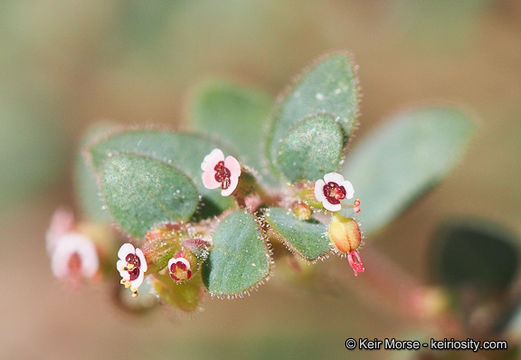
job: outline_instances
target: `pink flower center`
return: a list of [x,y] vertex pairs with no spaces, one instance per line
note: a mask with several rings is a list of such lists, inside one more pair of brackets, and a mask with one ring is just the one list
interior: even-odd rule
[[219,161],[215,167],[214,166],[215,174],[215,180],[221,183],[221,188],[224,190],[228,189],[231,183],[230,176],[231,178],[231,173],[229,169],[225,167],[224,162],[225,161]]
[[180,261],[179,261],[172,263],[169,270],[170,270],[170,275],[173,280],[178,281],[184,280],[188,280],[191,278],[192,274],[191,270],[186,266],[186,264]]
[[324,195],[330,203],[335,205],[340,203],[340,199],[341,200],[346,198],[346,191],[344,186],[341,186],[334,182],[330,182],[326,184],[325,184],[323,188],[323,191]]
[[127,263],[127,267],[124,268],[125,271],[127,271],[130,277],[129,281],[132,281],[138,278],[140,273],[140,262],[139,257],[135,254],[128,254],[125,259]]
[[73,277],[79,277],[81,273],[82,263],[81,258],[78,253],[73,253],[70,257],[68,261],[67,265],[69,272],[69,274]]

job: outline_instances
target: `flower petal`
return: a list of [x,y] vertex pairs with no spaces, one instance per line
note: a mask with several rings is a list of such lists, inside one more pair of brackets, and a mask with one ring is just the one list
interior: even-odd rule
[[225,190],[221,190],[221,195],[223,196],[227,196],[231,195],[236,188],[238,184],[239,178],[238,176],[232,176],[230,179],[230,183],[229,187]]
[[215,189],[220,187],[221,183],[216,180],[215,177],[215,172],[212,168],[208,170],[203,172],[202,177],[202,181],[205,188],[210,189]]
[[227,156],[224,162],[225,167],[230,171],[232,179],[234,176],[238,178],[240,176],[241,172],[241,166],[239,162],[236,158],[232,156]]
[[201,164],[201,169],[204,171],[213,170],[219,161],[224,161],[224,156],[223,152],[219,149],[216,148],[211,151],[208,155],[206,155]]
[[332,172],[325,175],[324,176],[324,180],[326,183],[333,182],[334,182],[340,185],[343,181],[344,183],[344,178],[341,174],[334,172]]
[[346,191],[346,199],[350,199],[353,198],[354,194],[354,188],[351,182],[347,180],[346,180],[339,184],[342,186],[344,186],[344,187]]
[[342,207],[341,204],[332,204],[327,201],[327,200],[323,200],[322,203],[325,209],[329,211],[334,212],[340,211]]
[[85,238],[88,242],[84,242],[78,250],[78,253],[81,259],[81,263],[82,273],[84,277],[89,278],[95,275],[98,270],[99,266],[99,261],[97,252],[94,243],[89,239]]
[[314,193],[316,200],[322,202],[326,200],[326,198],[323,191],[323,186],[324,188],[325,184],[324,180],[320,179],[315,182],[315,183]]
[[72,230],[74,226],[74,217],[71,211],[61,208],[55,211],[52,217],[51,222],[48,229],[46,233],[46,243],[48,252],[52,253],[58,242],[60,237],[64,235]]
[[143,273],[147,271],[148,267],[146,259],[141,249],[137,248],[136,249],[136,254],[138,257],[140,261],[140,269]]
[[184,258],[180,257],[181,258],[176,258],[176,263],[181,263],[185,265],[187,270],[190,270],[190,264],[188,260]]
[[135,249],[133,245],[129,243],[124,243],[120,248],[118,251],[118,258],[125,260],[126,256],[131,253],[133,254],[135,253]]

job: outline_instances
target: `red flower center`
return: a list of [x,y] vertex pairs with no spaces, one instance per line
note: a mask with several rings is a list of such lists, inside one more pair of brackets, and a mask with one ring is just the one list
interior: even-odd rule
[[340,203],[340,199],[341,200],[346,198],[346,191],[344,186],[341,186],[334,182],[330,182],[326,184],[325,184],[323,188],[323,191],[324,195],[330,203],[335,205]]
[[139,257],[135,254],[129,254],[125,257],[125,261],[126,261],[128,265],[133,265],[133,268],[129,270],[126,266],[125,269],[128,273],[130,277],[129,281],[132,281],[138,278],[140,273],[140,262]]
[[224,162],[225,161],[219,161],[215,167],[214,166],[215,174],[215,180],[221,183],[221,188],[224,190],[228,189],[231,183],[230,176],[231,178],[231,173],[229,169],[225,167]]
[[192,274],[190,269],[187,268],[186,264],[180,261],[176,262],[174,262],[170,267],[170,277],[176,281],[184,280],[188,280],[190,279]]

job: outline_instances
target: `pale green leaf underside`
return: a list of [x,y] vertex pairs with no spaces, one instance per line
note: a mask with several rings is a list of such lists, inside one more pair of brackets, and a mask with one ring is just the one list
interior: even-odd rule
[[143,238],[146,232],[159,223],[188,220],[196,210],[199,195],[195,187],[188,177],[167,163],[138,155],[128,154],[122,154],[107,158],[101,170],[101,187],[108,209],[119,226],[131,235],[138,238]]
[[201,85],[194,94],[190,107],[189,118],[194,127],[203,132],[222,139],[239,154],[241,161],[257,170],[269,183],[274,183],[264,158],[263,146],[266,123],[270,113],[272,104],[272,99],[269,95],[262,92],[223,81],[211,81]]
[[210,293],[221,296],[240,294],[252,288],[269,275],[270,267],[270,258],[256,222],[251,214],[240,211],[236,211],[227,216],[219,225],[214,235],[213,242],[213,247],[207,260],[203,266],[203,280]]
[[273,230],[283,237],[287,246],[302,257],[308,260],[314,260],[328,253],[330,249],[329,244],[329,240],[326,227],[322,223],[314,222],[302,221],[296,218],[295,215],[287,210],[279,208],[270,208],[265,214],[265,218]]
[[222,210],[232,205],[232,198],[221,196],[220,191],[206,189],[203,185],[201,179],[202,171],[200,166],[205,156],[215,148],[220,148],[226,152],[221,145],[200,135],[183,133],[175,133],[170,131],[149,129],[143,130],[132,130],[116,133],[92,145],[89,149],[93,165],[97,170],[109,154],[126,153],[142,155],[165,162],[172,165],[187,175],[193,182],[204,199],[205,203],[211,203]]
[[290,130],[280,146],[277,155],[277,162],[280,170],[289,181],[296,182],[300,180],[308,180],[313,181],[322,177],[326,173],[337,170],[341,160],[344,146],[344,136],[340,125],[335,121],[333,116],[326,114],[318,114],[301,121],[294,128]]
[[466,149],[474,129],[473,123],[467,114],[455,108],[434,106],[410,110],[397,115],[386,122],[355,147],[346,160],[343,175],[353,183],[355,190],[355,197],[360,199],[362,204],[360,218],[366,233],[373,232],[388,223],[418,197],[445,177],[457,164]]
[[269,158],[275,163],[280,142],[284,139],[289,130],[295,126],[297,122],[311,115],[319,113],[329,113],[336,117],[346,136],[350,136],[354,128],[358,111],[358,92],[356,74],[350,57],[342,53],[332,55],[313,65],[301,75],[297,82],[282,99],[275,112],[270,131],[267,150]]

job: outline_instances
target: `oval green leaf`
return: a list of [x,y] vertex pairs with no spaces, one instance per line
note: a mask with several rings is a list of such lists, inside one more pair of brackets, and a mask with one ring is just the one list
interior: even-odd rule
[[[366,233],[374,232],[388,223],[402,212],[405,208],[440,181],[453,169],[463,156],[474,129],[474,124],[466,113],[454,108],[435,106],[406,111],[392,118],[374,131],[353,149],[347,158],[342,173],[354,185],[355,197],[361,200],[360,220]],[[343,210],[344,215],[351,215],[348,210]]]
[[279,169],[289,181],[294,182],[301,180],[309,180],[313,181],[320,178],[325,174],[337,170],[342,157],[344,144],[344,136],[341,128],[332,115],[326,114],[318,114],[301,121],[291,130],[290,130],[281,144],[277,156],[277,161]]
[[92,144],[87,150],[87,154],[90,158],[92,165],[97,170],[110,155],[121,153],[130,153],[144,156],[165,162],[172,165],[187,175],[195,185],[203,198],[202,202],[204,207],[215,209],[213,215],[231,206],[233,202],[231,198],[221,196],[220,191],[206,189],[202,183],[201,177],[202,171],[200,166],[205,156],[215,148],[220,148],[226,153],[230,153],[222,145],[201,135],[184,133],[177,133],[170,131],[151,129],[142,129],[140,130],[130,130],[114,133]]
[[359,108],[359,102],[358,83],[352,60],[346,53],[337,53],[321,59],[304,72],[298,79],[294,86],[282,97],[274,113],[267,142],[267,151],[269,159],[274,163],[276,163],[278,148],[290,129],[303,119],[312,115],[320,113],[330,113],[337,119],[343,130],[345,135],[349,137],[354,129]]
[[121,154],[107,158],[102,168],[101,185],[102,193],[108,208],[114,219],[120,227],[134,237],[143,238],[146,232],[159,223],[186,220],[190,218],[196,209],[199,195],[194,185],[188,177],[167,163],[146,157],[130,154]]
[[214,235],[213,242],[213,247],[207,260],[203,265],[202,273],[204,282],[211,294],[219,296],[232,296],[239,295],[256,286],[269,275],[271,260],[266,245],[263,240],[256,221],[251,214],[240,211],[236,211],[227,216],[219,225]]
[[328,236],[326,227],[322,224],[318,222],[306,221],[302,221],[298,219],[290,211],[280,208],[269,208],[265,214],[265,218],[271,227],[281,238],[290,250],[308,261],[313,261],[327,254],[330,249]]

